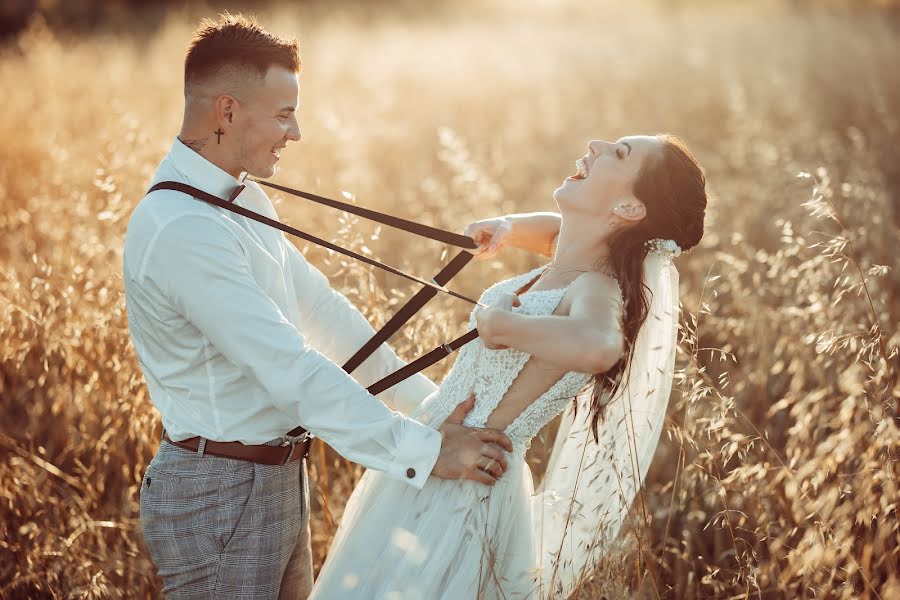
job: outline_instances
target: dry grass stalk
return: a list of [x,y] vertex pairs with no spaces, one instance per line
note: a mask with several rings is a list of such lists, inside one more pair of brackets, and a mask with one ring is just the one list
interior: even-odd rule
[[[646,2],[631,8],[588,8],[577,22],[543,7],[502,13],[488,3],[479,22],[447,9],[440,24],[416,14],[387,14],[374,24],[326,17],[315,7],[304,9],[316,28],[286,12],[261,16],[286,31],[300,31],[304,40],[303,143],[285,158],[280,181],[329,195],[346,189],[360,203],[454,230],[483,215],[550,208],[549,195],[589,136],[667,130],[682,134],[706,166],[715,197],[702,247],[679,259],[684,307],[677,378],[665,435],[623,541],[583,583],[577,598],[888,598],[900,596],[897,467],[898,276],[896,268],[900,78],[900,43],[889,24],[860,12],[837,17],[789,10],[777,2],[755,9],[682,8],[664,11]],[[37,23],[0,53],[0,78],[21,83],[0,114],[0,235],[0,409],[0,597],[128,597],[158,595],[159,585],[141,541],[137,505],[140,479],[161,433],[127,335],[120,267],[126,219],[180,123],[180,59],[195,15],[177,14],[142,40],[111,34],[67,38]],[[342,217],[275,195],[281,218],[420,275],[435,271],[442,249],[423,245],[413,253],[404,237]],[[309,246],[304,251],[377,327],[413,290],[403,282]],[[312,462],[314,564],[318,570],[360,468],[321,447]],[[468,307],[440,298],[391,341],[403,356],[414,356],[459,333]],[[467,296],[536,262],[512,250],[500,260],[473,264],[453,285]],[[545,465],[545,450],[536,442],[530,459],[537,479]],[[806,201],[812,179],[796,179],[800,171],[815,171],[813,197]],[[427,372],[438,381],[448,366],[440,363]]]

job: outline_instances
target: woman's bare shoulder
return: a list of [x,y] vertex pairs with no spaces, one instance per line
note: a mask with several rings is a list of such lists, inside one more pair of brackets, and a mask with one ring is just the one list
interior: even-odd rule
[[578,276],[572,283],[572,291],[580,295],[589,295],[594,296],[601,295],[606,296],[608,295],[621,296],[621,291],[617,279],[605,273],[598,271],[587,271]]
[[584,272],[573,282],[570,290],[573,313],[589,314],[608,313],[610,308],[616,311],[620,310],[623,302],[622,293],[618,281],[610,275],[597,271]]

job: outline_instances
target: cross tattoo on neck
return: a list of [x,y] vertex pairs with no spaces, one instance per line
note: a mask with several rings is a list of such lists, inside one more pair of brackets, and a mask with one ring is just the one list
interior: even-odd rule
[[217,136],[217,144],[220,144],[221,138],[221,134],[222,136],[225,132],[221,130],[221,127],[214,132]]

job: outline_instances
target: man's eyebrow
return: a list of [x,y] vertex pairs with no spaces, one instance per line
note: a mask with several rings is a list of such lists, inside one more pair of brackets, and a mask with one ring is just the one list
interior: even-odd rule
[[277,112],[295,112],[295,108],[292,106],[286,106],[282,108]]
[[622,142],[628,149],[628,155],[630,155],[632,149],[630,144],[627,142]]

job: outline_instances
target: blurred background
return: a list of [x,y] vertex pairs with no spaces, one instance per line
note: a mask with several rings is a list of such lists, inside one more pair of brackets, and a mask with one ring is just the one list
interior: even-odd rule
[[[898,495],[898,230],[900,219],[900,2],[870,0],[653,1],[479,0],[452,2],[180,2],[60,0],[4,0],[0,5],[0,80],[5,84],[0,122],[0,528],[0,598],[83,598],[160,597],[160,584],[140,538],[138,487],[161,434],[128,335],[121,276],[122,245],[128,218],[181,126],[183,57],[198,20],[226,10],[254,15],[271,31],[300,38],[303,65],[299,119],[304,141],[287,147],[274,181],[461,232],[470,221],[504,213],[555,209],[551,196],[591,140],[667,131],[683,137],[705,168],[711,197],[701,246],[678,259],[683,307],[677,372],[665,432],[622,543],[584,583],[576,598],[900,598]],[[282,220],[421,276],[432,277],[449,253],[438,243],[410,243],[405,236],[291,197],[271,195]],[[300,249],[379,327],[415,288],[403,280],[309,245]],[[314,569],[319,570],[346,500],[362,471],[318,443],[312,458]],[[469,307],[451,298],[434,299],[391,344],[409,359],[463,332]],[[472,262],[452,286],[473,295],[497,281],[546,262],[511,248],[492,260]],[[532,449],[530,464],[540,479],[554,431],[552,424]],[[426,372],[438,382],[450,366],[446,360]]]

